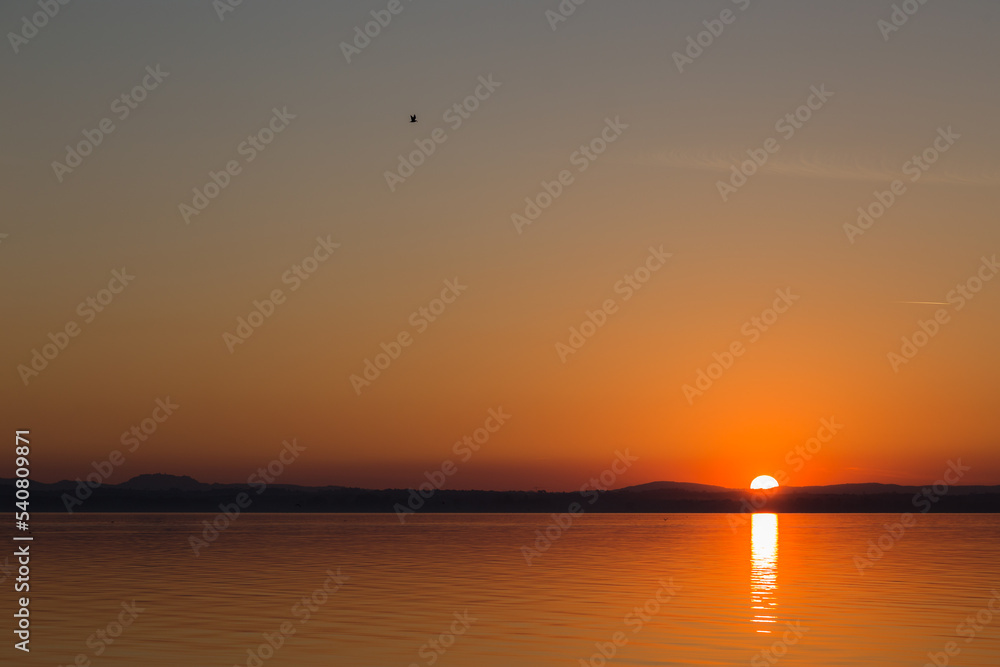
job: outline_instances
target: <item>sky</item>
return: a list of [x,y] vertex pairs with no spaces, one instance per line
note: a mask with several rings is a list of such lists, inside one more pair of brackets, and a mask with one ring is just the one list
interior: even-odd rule
[[669,480],[746,487],[754,476],[784,471],[791,486],[853,482],[932,483],[957,459],[971,468],[962,483],[1000,484],[997,338],[1000,333],[1000,254],[997,3],[986,0],[927,3],[908,16],[886,1],[586,2],[564,17],[556,0],[244,3],[111,1],[67,4],[32,31],[37,4],[19,0],[0,7],[4,31],[0,249],[4,322],[0,392],[4,428],[31,430],[33,478],[46,482],[84,477],[118,450],[123,457],[106,480],[114,484],[143,473],[185,474],[206,482],[240,482],[277,457],[287,439],[306,448],[281,475],[282,483],[414,488],[450,460],[447,488],[576,490],[626,452],[637,460],[614,486]]

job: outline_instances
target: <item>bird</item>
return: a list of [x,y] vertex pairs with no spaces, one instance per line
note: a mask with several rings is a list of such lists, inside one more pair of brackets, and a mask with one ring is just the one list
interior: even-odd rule
[[413,123],[418,122],[417,119],[416,115],[410,115],[410,122]]

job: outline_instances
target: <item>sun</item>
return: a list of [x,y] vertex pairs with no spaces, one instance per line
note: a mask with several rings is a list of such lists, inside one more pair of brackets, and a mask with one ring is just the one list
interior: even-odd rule
[[762,475],[755,478],[751,483],[750,488],[754,490],[759,489],[771,489],[779,486],[777,480],[770,476],[766,475]]

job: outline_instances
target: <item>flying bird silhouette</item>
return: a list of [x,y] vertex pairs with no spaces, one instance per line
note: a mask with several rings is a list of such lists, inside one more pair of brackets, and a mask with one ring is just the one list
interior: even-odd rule
[[416,116],[417,115],[410,115],[410,122],[413,123],[418,122]]

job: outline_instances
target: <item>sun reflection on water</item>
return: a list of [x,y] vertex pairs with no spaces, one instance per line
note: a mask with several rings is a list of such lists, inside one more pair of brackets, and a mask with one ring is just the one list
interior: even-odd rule
[[752,515],[751,547],[752,551],[751,595],[753,614],[753,623],[762,624],[756,631],[760,633],[770,633],[769,625],[777,622],[776,614],[778,519],[776,514],[757,513]]

